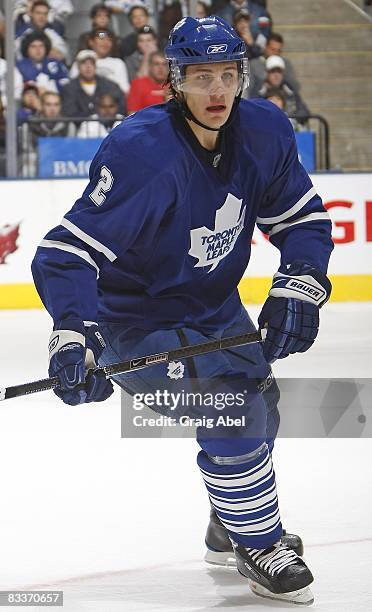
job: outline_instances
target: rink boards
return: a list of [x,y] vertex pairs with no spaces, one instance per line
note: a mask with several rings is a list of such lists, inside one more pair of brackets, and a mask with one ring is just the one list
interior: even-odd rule
[[[0,308],[31,308],[40,307],[41,303],[33,286],[30,265],[37,245],[50,228],[58,224],[64,214],[81,194],[86,184],[86,179],[62,179],[58,180],[42,180],[0,181],[1,200],[0,215]],[[372,301],[372,174],[332,174],[311,175],[314,185],[321,196],[333,222],[333,236],[335,247],[331,260],[329,271],[333,285],[332,301]],[[239,289],[244,303],[262,303],[266,297],[273,273],[277,270],[279,263],[279,253],[267,240],[260,231],[256,229],[252,246],[252,254],[249,268],[240,284]]]

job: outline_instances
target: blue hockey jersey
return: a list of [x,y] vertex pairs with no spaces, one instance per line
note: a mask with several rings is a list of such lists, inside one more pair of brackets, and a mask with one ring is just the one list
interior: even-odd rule
[[41,62],[35,62],[28,58],[24,58],[16,62],[17,68],[21,72],[24,82],[30,81],[40,85],[49,90],[48,83],[54,82],[57,91],[60,92],[64,85],[66,85],[69,81],[69,77],[67,68],[63,62],[54,59],[46,58]]
[[209,152],[201,147],[172,102],[147,108],[127,118],[104,140],[91,165],[89,183],[80,198],[57,226],[48,233],[38,248],[32,267],[35,283],[43,302],[56,324],[67,319],[120,322],[125,325],[145,330],[187,326],[209,332],[226,326],[236,317],[240,304],[237,286],[249,262],[254,224],[270,235],[271,242],[280,249],[282,264],[298,260],[307,261],[325,273],[332,248],[330,219],[306,172],[299,162],[293,130],[286,116],[271,103],[263,100],[241,101],[232,123],[226,130],[217,151]]

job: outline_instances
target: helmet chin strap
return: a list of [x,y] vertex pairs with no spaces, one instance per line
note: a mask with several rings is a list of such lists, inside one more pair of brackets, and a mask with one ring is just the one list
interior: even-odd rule
[[227,128],[231,123],[234,117],[238,107],[241,97],[241,91],[235,98],[230,114],[228,118],[224,124],[219,128],[212,128],[204,124],[195,117],[187,105],[185,98],[183,93],[180,94],[180,99],[177,95],[175,98],[181,112],[184,117],[192,121],[201,127],[205,129],[210,131],[217,132],[221,131]]

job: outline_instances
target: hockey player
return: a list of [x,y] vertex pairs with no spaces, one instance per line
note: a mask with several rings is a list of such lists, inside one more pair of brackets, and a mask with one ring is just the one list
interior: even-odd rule
[[[255,224],[270,236],[270,240],[281,252],[281,264],[257,322],[268,330],[265,342],[186,360],[171,367],[162,364],[115,378],[117,383],[131,393],[180,387],[216,393],[233,394],[235,401],[224,409],[225,416],[241,417],[241,426],[198,427],[199,465],[216,518],[232,544],[239,572],[245,576],[254,592],[267,597],[298,603],[312,603],[309,586],[314,577],[282,532],[271,453],[278,425],[278,392],[269,364],[290,354],[308,350],[317,336],[320,307],[327,301],[332,287],[325,273],[332,248],[330,219],[298,158],[292,126],[279,108],[264,100],[239,101],[249,76],[244,43],[223,19],[216,17],[197,19],[189,17],[180,21],[171,32],[166,50],[174,98],[169,103],[150,107],[129,117],[104,140],[90,167],[90,181],[80,199],[40,244],[33,262],[33,274],[39,293],[54,322],[50,345],[50,376],[58,375],[62,386],[55,392],[68,404],[105,400],[112,392],[111,382],[89,370],[97,363],[103,364],[254,330],[254,326],[240,302],[237,286],[249,262],[251,238]],[[213,409],[202,400],[200,405],[182,408],[200,416],[215,416]]]

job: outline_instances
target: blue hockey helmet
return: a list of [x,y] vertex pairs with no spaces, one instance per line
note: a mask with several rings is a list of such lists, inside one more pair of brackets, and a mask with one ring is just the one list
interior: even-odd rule
[[248,85],[249,75],[249,68],[248,61],[245,57],[246,46],[244,42],[226,20],[217,16],[202,18],[185,17],[174,26],[169,35],[168,43],[165,49],[165,55],[169,62],[171,83],[176,90],[180,87],[181,82],[185,75],[186,65],[234,61],[238,61],[238,69],[241,76],[240,82],[237,92],[237,96]]

